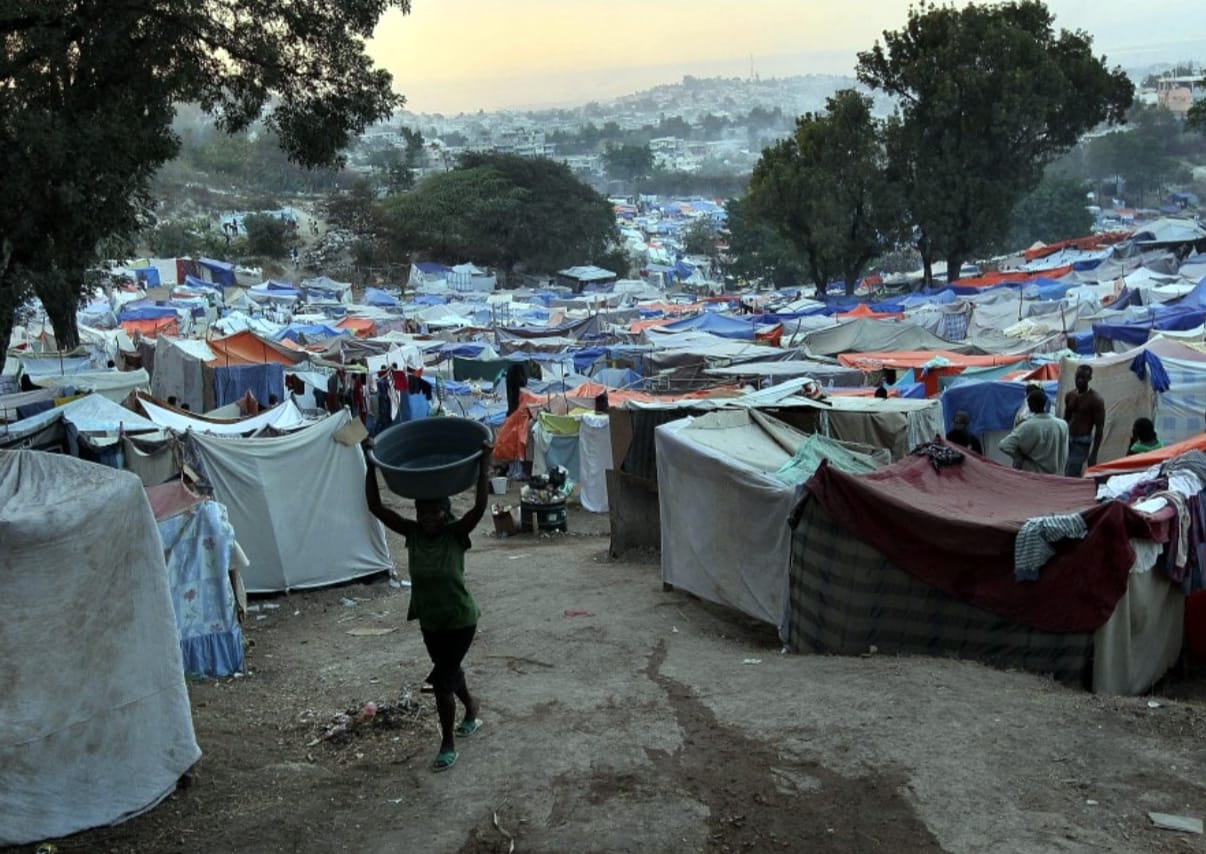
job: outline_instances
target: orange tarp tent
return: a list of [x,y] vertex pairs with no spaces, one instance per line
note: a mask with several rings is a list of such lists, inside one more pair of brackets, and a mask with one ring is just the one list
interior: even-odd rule
[[1026,250],[1024,256],[1026,260],[1030,261],[1045,257],[1067,248],[1089,251],[1117,243],[1132,236],[1127,232],[1110,232],[1101,234],[1065,240]]
[[174,317],[163,317],[143,320],[128,320],[119,322],[121,327],[127,334],[132,336],[136,332],[145,337],[153,338],[161,334],[171,336],[178,336],[178,320]]
[[1086,476],[1116,474],[1143,470],[1193,450],[1206,451],[1206,432],[1177,443],[1155,450],[1139,454],[1130,455],[1091,467],[1086,472]]
[[904,319],[903,313],[885,313],[877,312],[872,309],[865,303],[859,303],[855,308],[847,312],[839,313],[834,315],[835,319],[856,319],[860,318],[877,319]]
[[305,358],[300,352],[293,358],[274,345],[259,338],[249,331],[245,330],[224,338],[212,339],[206,342],[216,358],[206,363],[212,367],[223,367],[233,365],[252,365],[273,362],[288,366],[293,366]]
[[988,288],[1011,283],[1023,283],[1038,278],[1059,279],[1073,272],[1073,265],[1062,266],[1037,272],[1005,272],[987,273],[977,277],[962,278],[950,283],[954,287]]
[[345,317],[336,324],[336,328],[350,330],[355,337],[369,337],[375,334],[376,326],[375,322],[369,318],[351,317]]
[[[1026,355],[968,355],[945,351],[903,351],[899,352],[871,352],[838,354],[840,364],[867,372],[888,368],[897,370],[912,369],[923,371],[927,398],[939,394],[938,376],[957,374],[970,367],[990,367],[1014,364],[1026,359]],[[930,364],[937,359],[943,360],[942,364]]]

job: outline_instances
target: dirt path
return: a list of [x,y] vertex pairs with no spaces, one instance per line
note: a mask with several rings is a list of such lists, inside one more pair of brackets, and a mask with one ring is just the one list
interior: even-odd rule
[[[772,630],[677,592],[662,591],[656,555],[618,562],[607,558],[606,518],[573,512],[570,536],[496,538],[480,528],[467,563],[484,615],[466,667],[487,723],[479,734],[459,742],[460,760],[447,774],[427,770],[438,742],[431,699],[417,691],[428,667],[418,631],[404,621],[408,593],[380,581],[269,599],[248,624],[248,677],[190,685],[198,738],[205,753],[189,784],[145,817],[57,842],[60,852],[501,852],[513,841],[518,852],[825,851],[842,852],[1203,851],[1203,838],[1152,829],[1147,810],[1206,817],[1206,704],[1199,700],[1102,699],[1031,676],[946,660],[783,656]],[[312,743],[335,714],[369,700],[397,702],[400,685],[412,693],[394,728],[367,727],[345,743]],[[379,636],[347,633],[366,629],[394,630]],[[402,544],[391,539],[393,553],[404,564]],[[1200,682],[1183,687],[1200,698]]]

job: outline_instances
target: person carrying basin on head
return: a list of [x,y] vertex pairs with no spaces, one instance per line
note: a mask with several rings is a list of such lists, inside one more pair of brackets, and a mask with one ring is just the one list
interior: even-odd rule
[[[452,516],[450,498],[416,500],[415,519],[406,518],[382,504],[375,465],[368,452],[373,446],[372,438],[362,442],[366,461],[365,493],[369,509],[383,524],[405,538],[412,586],[407,620],[417,620],[433,667],[426,681],[433,687],[441,731],[441,743],[431,769],[438,772],[451,768],[458,758],[454,738],[473,735],[481,726],[478,702],[469,691],[461,664],[473,642],[480,610],[464,579],[464,555],[471,547],[469,535],[485,514],[488,498],[487,488],[492,448],[490,442],[483,443],[473,508],[458,520]],[[459,698],[464,708],[463,720],[456,724],[456,703]]]

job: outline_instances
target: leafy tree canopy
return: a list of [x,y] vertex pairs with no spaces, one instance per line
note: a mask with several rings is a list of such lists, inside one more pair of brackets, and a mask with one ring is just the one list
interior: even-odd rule
[[374,68],[363,47],[387,8],[409,11],[409,0],[242,0],[238,3],[212,0],[166,3],[161,0],[7,0],[0,15],[0,171],[5,177],[9,202],[0,213],[0,339],[8,340],[14,308],[33,287],[49,312],[61,347],[76,344],[75,309],[86,285],[84,271],[95,265],[102,240],[135,232],[148,211],[147,187],[157,168],[175,155],[180,142],[171,129],[175,103],[194,102],[217,118],[222,131],[242,132],[263,115],[292,161],[308,166],[332,164],[351,137],[401,104],[387,72]]
[[850,294],[869,261],[890,247],[901,222],[897,189],[887,177],[879,124],[871,114],[870,98],[848,89],[828,99],[826,114],[808,114],[798,119],[795,135],[765,150],[752,175],[748,195],[748,214],[775,228],[805,260],[820,294],[831,280],[843,280]]
[[1006,249],[1019,249],[1028,247],[1038,241],[1048,243],[1085,236],[1091,233],[1094,219],[1087,206],[1087,188],[1084,182],[1069,176],[1049,173],[1045,175],[1039,185],[1019,201],[1014,210]]
[[1082,134],[1101,123],[1121,121],[1133,98],[1133,85],[1120,68],[1108,69],[1103,58],[1093,56],[1091,37],[1081,31],[1053,30],[1053,17],[1040,0],[1019,0],[994,5],[938,6],[924,2],[911,8],[904,28],[883,33],[883,41],[858,56],[857,75],[862,83],[896,97],[898,109],[888,128],[888,149],[894,171],[903,183],[909,211],[920,232],[919,246],[928,273],[932,259],[947,258],[949,270],[958,271],[967,257],[989,246],[1005,232],[1015,203],[1038,184],[1045,164],[1074,145]]
[[726,204],[727,224],[729,230],[727,259],[723,265],[726,275],[749,281],[770,284],[776,287],[799,285],[808,278],[808,271],[796,248],[773,227],[748,215],[746,200],[732,199]]
[[446,263],[478,262],[497,266],[508,276],[520,265],[532,271],[547,272],[578,264],[598,263],[619,244],[612,207],[607,199],[576,178],[566,165],[544,158],[529,158],[491,152],[465,154],[455,169],[426,177],[412,192],[385,200],[382,212],[389,237],[398,249]]
[[634,184],[639,182],[653,171],[654,163],[652,152],[648,145],[609,145],[603,155],[603,163],[608,177],[614,180],[618,180]]

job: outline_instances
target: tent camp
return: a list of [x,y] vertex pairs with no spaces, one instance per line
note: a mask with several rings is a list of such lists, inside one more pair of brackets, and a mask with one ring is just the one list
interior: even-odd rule
[[[960,462],[944,466],[928,456],[913,457],[869,475],[851,476],[823,464],[809,482],[793,540],[787,646],[794,651],[859,654],[873,646],[885,654],[951,655],[1054,675],[1062,681],[1086,684],[1101,693],[1141,693],[1162,676],[1180,653],[1185,595],[1157,563],[1168,526],[1117,501],[1098,504],[1092,481],[1023,473],[967,454]],[[1060,540],[1046,550],[1034,548],[1043,528],[1029,523],[1038,518],[1076,515],[1084,522],[1084,538]]]
[[250,564],[245,577],[247,592],[262,593],[328,585],[393,569],[382,525],[369,514],[364,496],[365,463],[360,449],[339,443],[334,436],[352,417],[345,409],[304,429],[281,437],[241,438],[190,433],[188,439],[218,500],[225,505]]
[[150,809],[174,790],[179,778],[199,759],[159,535],[141,483],[134,475],[62,455],[26,451],[0,452],[0,658],[4,663],[4,686],[0,700],[0,846],[64,836],[91,827],[117,822]]

